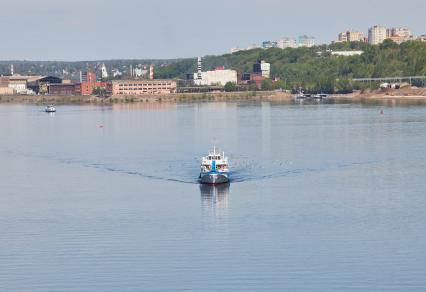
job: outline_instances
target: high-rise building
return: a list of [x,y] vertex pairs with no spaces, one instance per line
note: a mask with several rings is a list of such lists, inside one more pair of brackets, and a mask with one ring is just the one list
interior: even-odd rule
[[396,28],[392,28],[388,29],[387,34],[388,32],[388,36],[398,36],[409,39],[412,35],[411,30],[408,28],[398,27],[394,27]]
[[387,29],[387,38],[388,38],[399,44],[406,41],[412,40],[413,38],[411,31],[409,28],[397,27],[395,28],[391,28]]
[[362,32],[354,31],[345,31],[347,32],[343,32],[338,35],[338,41],[336,42],[355,42],[359,41],[363,42],[364,40],[364,35]]
[[300,36],[298,40],[298,46],[301,47],[311,47],[315,46],[315,38],[310,36],[304,35],[302,36]]
[[294,38],[284,37],[277,41],[278,47],[279,48],[283,49],[288,48],[297,48],[297,43],[295,39]]
[[347,41],[350,42],[363,42],[364,40],[364,34],[362,32],[356,31],[349,31],[345,34],[347,34]]
[[376,25],[377,26],[371,27],[368,31],[368,42],[373,45],[377,45],[382,43],[387,37],[387,29],[384,27]]
[[341,32],[340,34],[339,32],[338,38],[338,42],[346,42],[348,41],[347,36],[347,32]]

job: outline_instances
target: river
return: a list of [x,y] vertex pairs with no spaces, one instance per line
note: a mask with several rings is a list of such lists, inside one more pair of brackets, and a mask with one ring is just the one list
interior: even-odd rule
[[[40,106],[0,104],[0,291],[422,291],[426,290],[426,107],[347,104],[295,105],[290,104],[245,102],[211,103],[183,103],[127,104],[108,106],[77,105],[59,106],[56,114],[45,114]],[[232,183],[216,188],[197,184],[200,160],[214,144],[229,157],[232,174]]]

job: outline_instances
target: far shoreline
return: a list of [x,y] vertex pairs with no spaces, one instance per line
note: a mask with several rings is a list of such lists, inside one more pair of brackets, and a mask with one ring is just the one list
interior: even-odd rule
[[[266,102],[294,102],[294,94],[277,91],[254,91],[252,92],[223,92],[201,93],[178,93],[161,95],[139,96],[112,96],[108,97],[88,96],[60,96],[38,95],[0,95],[0,104],[31,104],[36,105],[59,104],[96,104],[100,105],[117,104],[142,103],[177,103],[200,102],[234,102],[243,101]],[[327,100],[332,102],[343,103],[378,103],[401,104],[426,104],[426,95],[414,95],[402,94],[399,92],[357,92],[346,94],[332,94],[328,96]]]

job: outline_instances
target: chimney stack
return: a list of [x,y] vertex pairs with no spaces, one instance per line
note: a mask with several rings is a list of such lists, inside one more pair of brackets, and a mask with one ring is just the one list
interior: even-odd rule
[[150,74],[149,78],[150,80],[154,80],[154,66],[155,65],[151,64],[150,69]]

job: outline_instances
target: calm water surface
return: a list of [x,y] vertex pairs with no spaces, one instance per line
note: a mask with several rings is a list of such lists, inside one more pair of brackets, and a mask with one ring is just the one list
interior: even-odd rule
[[[426,291],[426,106],[402,107],[365,106],[357,104],[307,105],[291,105],[264,103],[203,103],[198,104],[161,104],[98,106],[59,106],[55,115],[45,114],[40,107],[24,105],[0,105],[0,291]],[[199,160],[215,143],[230,157],[233,181],[230,185],[214,188],[197,185]]]

